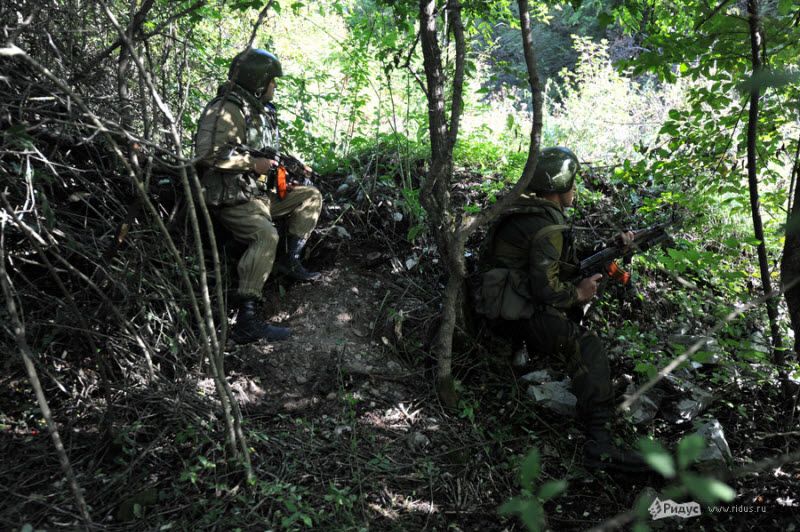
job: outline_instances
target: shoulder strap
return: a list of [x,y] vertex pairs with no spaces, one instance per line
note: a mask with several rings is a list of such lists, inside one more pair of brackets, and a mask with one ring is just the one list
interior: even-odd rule
[[534,236],[531,242],[535,242],[557,232],[568,230],[571,226],[560,224],[552,224],[544,227],[537,232]]
[[[226,95],[224,92],[219,94],[207,103],[200,115],[201,120],[209,111],[214,106],[220,104],[221,101],[230,102],[237,106],[244,116],[245,124],[250,124],[250,117],[249,106],[245,105],[244,100],[232,90],[228,90]],[[191,140],[196,147],[198,130],[195,130]]]
[[231,90],[226,94],[220,94],[210,101],[206,107],[206,110],[223,101],[232,103],[238,107],[243,114],[247,123],[249,123],[249,110],[243,99],[233,91]]
[[535,206],[513,206],[499,216],[490,226],[484,239],[482,244],[479,249],[479,267],[480,271],[485,271],[488,267],[487,262],[494,249],[494,242],[496,233],[504,222],[512,216],[520,214],[538,214],[546,212],[542,206],[537,205]]

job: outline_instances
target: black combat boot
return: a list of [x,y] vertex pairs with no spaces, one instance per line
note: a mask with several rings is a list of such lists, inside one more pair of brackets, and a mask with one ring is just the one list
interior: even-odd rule
[[274,266],[277,273],[283,274],[293,279],[301,281],[312,281],[317,279],[322,275],[318,272],[310,272],[304,268],[300,261],[300,254],[306,242],[305,240],[295,236],[287,235],[287,252],[277,260]]
[[584,449],[584,466],[588,469],[595,469],[612,470],[633,473],[645,473],[650,471],[651,469],[640,453],[632,450],[621,449],[614,444],[609,428],[612,415],[610,408],[602,407],[589,412],[583,417],[584,431],[587,439]]
[[245,344],[254,342],[261,339],[265,339],[268,341],[278,341],[287,339],[291,335],[291,330],[287,328],[270,325],[257,316],[256,311],[257,304],[255,298],[245,298],[240,301],[238,314],[236,323],[231,332],[230,336],[232,340],[238,344]]

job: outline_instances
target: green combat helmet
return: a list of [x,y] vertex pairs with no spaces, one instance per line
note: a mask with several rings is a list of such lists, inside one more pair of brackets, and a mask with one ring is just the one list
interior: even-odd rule
[[229,79],[241,86],[252,93],[256,94],[264,89],[268,81],[276,77],[282,76],[282,68],[279,60],[275,55],[262,49],[254,48],[238,54],[232,61],[229,72]]
[[572,189],[576,175],[580,167],[577,157],[571,150],[563,147],[550,147],[541,150],[533,177],[528,185],[527,189],[532,192],[551,193],[565,193]]

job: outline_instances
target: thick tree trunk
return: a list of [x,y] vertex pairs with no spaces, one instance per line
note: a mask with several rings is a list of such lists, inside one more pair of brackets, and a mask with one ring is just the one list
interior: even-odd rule
[[797,185],[797,179],[800,168],[800,137],[796,145],[791,182],[794,186],[790,212],[788,217],[783,255],[781,266],[781,278],[792,327],[795,333],[794,351],[796,357],[800,350],[800,189]]
[[[768,296],[772,291],[768,260],[761,217],[757,175],[757,156],[756,147],[760,92],[758,85],[754,83],[751,91],[747,137],[748,179],[755,238],[759,240],[758,253],[760,271],[764,293]],[[748,18],[750,28],[751,56],[754,77],[762,70],[762,62],[760,52],[762,35],[760,29],[758,0],[747,0]],[[767,311],[769,319],[772,338],[772,344],[774,351],[773,360],[777,365],[782,365],[784,361],[780,331],[778,324],[777,309],[777,299],[771,296],[767,301]]]

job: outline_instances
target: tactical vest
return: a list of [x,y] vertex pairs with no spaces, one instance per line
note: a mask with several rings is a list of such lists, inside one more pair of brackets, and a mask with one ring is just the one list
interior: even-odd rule
[[[563,220],[563,214],[555,207],[540,204],[530,205],[515,205],[491,226],[480,252],[481,285],[478,292],[477,311],[490,319],[501,319],[511,321],[530,318],[538,308],[531,294],[529,284],[530,280],[527,271],[502,267],[491,267],[490,262],[494,255],[495,239],[498,229],[512,216],[528,214],[533,215],[543,215],[554,220]],[[570,262],[574,260],[569,225],[554,223],[543,227],[527,241],[529,245],[556,232],[566,232],[564,239],[565,244],[561,257],[562,262]]]
[[263,104],[244,89],[238,86],[223,85],[218,91],[218,95],[207,104],[201,115],[202,118],[214,105],[222,105],[223,100],[235,104],[240,110],[245,120],[246,128],[246,146],[260,150],[272,148],[280,152],[280,136],[279,132],[276,107],[270,102]]
[[[207,104],[201,115],[201,119],[215,107],[220,108],[226,102],[230,102],[237,106],[242,113],[245,123],[245,142],[247,147],[259,150],[267,148],[280,149],[280,138],[276,108],[271,103],[263,104],[243,89],[237,86],[223,85],[218,92],[218,95]],[[265,192],[265,185],[258,182],[252,172],[223,170],[212,166],[199,169],[203,185],[206,204],[212,207],[226,207],[244,203]],[[213,146],[218,152],[217,157],[224,158],[236,153],[237,146]]]

